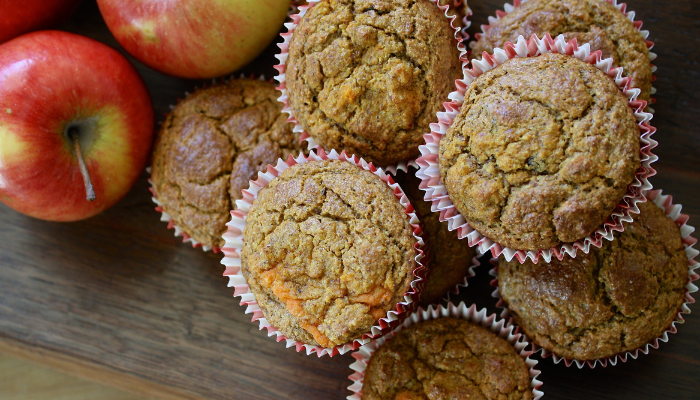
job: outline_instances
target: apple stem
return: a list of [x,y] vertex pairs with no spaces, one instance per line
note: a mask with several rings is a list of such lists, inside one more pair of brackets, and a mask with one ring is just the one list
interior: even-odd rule
[[84,180],[84,184],[86,191],[86,199],[89,201],[94,201],[96,197],[90,177],[88,170],[83,157],[77,133],[73,130],[70,131],[72,141],[73,141],[75,152],[77,156],[79,164],[79,168]]

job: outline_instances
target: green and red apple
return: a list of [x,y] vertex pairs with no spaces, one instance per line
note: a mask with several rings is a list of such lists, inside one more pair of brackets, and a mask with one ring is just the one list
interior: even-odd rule
[[0,0],[0,43],[3,43],[22,34],[41,29],[45,29],[55,26],[64,21],[76,10],[82,0]]
[[[24,35],[0,45],[0,201],[20,212],[37,218],[58,221],[72,221],[90,217],[113,205],[126,194],[142,171],[150,151],[154,125],[153,110],[149,94],[140,76],[127,59],[113,49],[99,42],[79,35],[56,31],[41,31]],[[94,201],[86,200],[86,187],[72,135],[77,138],[96,197]]]
[[213,78],[233,72],[256,58],[278,34],[289,10],[290,0],[97,0],[100,11],[109,29],[121,45],[135,58],[154,69],[167,74],[187,78]]

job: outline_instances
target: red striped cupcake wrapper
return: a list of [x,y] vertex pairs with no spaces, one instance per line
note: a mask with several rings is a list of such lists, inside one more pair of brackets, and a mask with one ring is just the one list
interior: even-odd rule
[[[226,243],[222,249],[224,256],[221,262],[226,268],[223,275],[229,277],[229,287],[235,287],[234,296],[241,297],[240,306],[246,306],[246,314],[253,314],[252,321],[257,321],[261,330],[266,327],[269,336],[276,336],[277,342],[284,341],[287,347],[295,347],[297,352],[304,350],[308,356],[314,352],[320,357],[324,355],[332,356],[354,350],[376,338],[388,333],[402,322],[415,308],[424,290],[428,269],[423,263],[425,247],[418,219],[409,200],[399,186],[381,169],[353,155],[349,156],[345,152],[337,153],[334,149],[327,153],[322,149],[316,149],[307,156],[301,154],[294,159],[291,155],[285,162],[280,158],[275,166],[268,165],[265,171],[259,172],[257,180],[251,180],[249,188],[243,190],[243,198],[236,201],[237,208],[231,212],[232,220],[227,224],[228,230],[223,236]],[[241,252],[244,245],[243,233],[246,223],[247,214],[259,191],[286,169],[296,164],[322,160],[340,160],[351,163],[378,176],[392,188],[396,197],[405,208],[405,213],[409,216],[414,236],[417,240],[415,257],[418,267],[413,270],[414,279],[410,284],[410,290],[404,294],[404,301],[397,303],[395,309],[388,312],[386,317],[380,318],[370,331],[349,343],[329,348],[307,344],[288,338],[266,320],[256,299],[247,284],[242,272]]]
[[[299,13],[291,16],[292,21],[284,24],[288,31],[281,34],[284,42],[277,44],[281,51],[281,53],[274,56],[281,62],[274,67],[279,72],[275,79],[279,84],[277,88],[282,94],[278,99],[284,106],[282,112],[289,114],[288,122],[295,124],[294,132],[301,132],[300,139],[307,142],[309,150],[321,148],[319,143],[306,132],[294,115],[289,103],[286,85],[286,64],[289,52],[289,46],[295,30],[300,21],[307,11],[321,0],[308,0],[308,5],[298,6]],[[461,29],[455,25],[456,16],[448,16],[449,5],[439,6],[439,0],[429,0],[444,12],[445,15],[450,21],[451,26],[455,32],[455,37],[462,62],[464,67],[468,62],[468,58],[467,49],[464,42],[469,37],[466,33],[466,29],[469,25],[468,17],[471,16],[471,10],[467,7],[467,12],[465,16],[464,21],[466,28]],[[391,166],[383,167],[388,170],[400,170],[407,171],[408,166],[415,161],[404,161]],[[466,5],[466,0],[452,0],[451,4],[459,6]]]
[[[655,42],[648,40],[649,34],[649,30],[642,30],[643,22],[641,21],[635,21],[636,12],[632,11],[627,11],[627,3],[620,3],[616,0],[600,0],[612,5],[625,15],[626,18],[630,20],[643,37],[646,45],[649,50],[653,49]],[[479,40],[483,34],[487,32],[496,21],[508,14],[512,12],[515,8],[528,1],[529,0],[514,0],[512,4],[508,3],[504,4],[503,11],[499,10],[496,11],[496,16],[488,16],[489,24],[482,25],[480,26],[482,33],[475,33],[475,39]],[[649,51],[649,59],[651,63],[657,58],[657,54]],[[655,65],[651,64],[651,70],[652,74],[658,69]],[[656,94],[656,90],[653,86],[651,89],[651,95]],[[647,109],[650,113],[654,113],[654,110],[649,107]],[[651,104],[655,103],[655,98],[652,97],[650,103]],[[652,82],[656,80],[656,76],[652,75],[652,76]],[[473,47],[473,42],[469,44]]]
[[[580,369],[587,365],[592,369],[599,365],[604,368],[609,365],[616,366],[618,361],[627,362],[628,358],[637,359],[640,353],[647,355],[651,349],[658,349],[661,342],[668,342],[670,334],[677,334],[677,326],[685,322],[682,314],[690,314],[689,305],[696,302],[692,295],[699,290],[693,282],[700,278],[696,271],[700,264],[694,259],[700,253],[694,246],[698,240],[691,236],[695,228],[687,224],[689,216],[681,213],[682,205],[672,203],[672,195],[663,195],[661,190],[652,190],[647,193],[647,198],[663,210],[665,214],[679,226],[687,260],[688,270],[688,277],[685,288],[684,300],[671,325],[661,336],[654,339],[642,347],[600,359],[583,361],[563,358],[533,343],[533,352],[541,351],[541,357],[546,358],[551,357],[555,364],[562,362],[568,367],[574,364]],[[495,257],[490,260],[493,267],[488,273],[495,278],[490,283],[495,289],[491,296],[497,299],[496,306],[502,309],[500,316],[508,319],[509,323],[515,324],[506,304],[501,297],[498,288],[498,261]],[[520,327],[516,325],[516,332],[520,333],[527,337]]]
[[[472,68],[465,70],[464,79],[456,81],[456,90],[449,95],[450,102],[443,103],[447,111],[438,113],[438,123],[431,124],[431,132],[424,136],[426,144],[419,147],[422,156],[416,161],[420,168],[416,175],[422,180],[421,189],[426,191],[425,200],[432,202],[432,210],[440,213],[440,220],[449,222],[449,230],[457,230],[460,238],[468,240],[470,246],[477,246],[482,254],[490,250],[495,258],[502,255],[509,261],[515,257],[522,263],[529,257],[536,264],[541,258],[550,263],[552,256],[560,260],[567,254],[574,258],[578,250],[588,253],[590,246],[601,247],[603,239],[613,241],[613,231],[624,231],[623,222],[631,223],[632,219],[630,213],[639,214],[637,203],[646,201],[644,193],[653,188],[647,179],[657,173],[650,165],[659,158],[650,151],[658,144],[650,137],[657,129],[648,124],[653,115],[643,111],[648,103],[636,99],[640,93],[639,89],[629,87],[630,78],[622,77],[622,68],[612,68],[612,58],[601,59],[601,51],[591,52],[589,43],[578,47],[576,39],[566,42],[561,34],[555,40],[547,34],[541,39],[534,34],[528,41],[521,35],[515,44],[507,42],[503,49],[495,48],[493,55],[486,53],[482,60],[472,60]],[[612,78],[628,99],[641,132],[640,141],[640,154],[641,164],[625,195],[606,222],[592,234],[576,242],[562,244],[556,247],[534,251],[528,251],[509,248],[486,237],[469,225],[453,204],[440,175],[439,166],[439,151],[440,141],[459,113],[468,87],[480,75],[512,58],[519,57],[534,57],[547,53],[557,53],[571,56],[595,66]]]
[[463,319],[483,327],[509,342],[524,359],[529,369],[529,374],[531,378],[531,387],[534,400],[540,399],[544,394],[540,389],[542,382],[537,379],[540,371],[534,368],[538,362],[530,357],[534,352],[528,349],[528,343],[525,335],[516,331],[512,323],[504,319],[500,319],[494,314],[489,314],[485,308],[478,310],[474,304],[468,307],[462,302],[456,305],[450,302],[445,306],[430,306],[426,309],[420,307],[392,332],[381,338],[363,346],[351,355],[356,361],[349,366],[354,372],[349,377],[353,383],[347,388],[354,393],[346,398],[350,400],[360,400],[362,396],[362,390],[365,371],[374,352],[403,329],[420,322],[430,320],[449,317]]

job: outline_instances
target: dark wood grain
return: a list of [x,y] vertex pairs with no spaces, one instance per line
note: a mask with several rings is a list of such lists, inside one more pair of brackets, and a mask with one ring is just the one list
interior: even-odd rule
[[[173,236],[153,209],[144,174],[129,194],[112,209],[89,220],[68,224],[52,223],[31,219],[0,205],[0,350],[38,361],[88,378],[152,396],[169,399],[339,399],[348,395],[350,355],[320,358],[294,352],[257,329],[227,287],[218,255],[191,248]],[[655,119],[659,173],[651,182],[681,203],[695,225],[700,224],[700,130],[697,126],[700,83],[700,13],[695,0],[667,2],[636,0],[628,6],[635,10],[656,43],[657,61]],[[685,325],[656,351],[613,367],[581,370],[553,364],[551,359],[540,360],[544,393],[551,399],[700,399],[700,311],[694,305]],[[152,71],[131,58],[147,83],[158,116],[162,116],[177,99],[203,82],[171,78]],[[102,22],[94,2],[88,0],[64,28],[119,47]],[[460,298],[496,313],[486,268],[482,267]],[[272,46],[242,73],[273,76],[276,46]],[[474,12],[472,32],[502,5],[499,1],[469,2]]]

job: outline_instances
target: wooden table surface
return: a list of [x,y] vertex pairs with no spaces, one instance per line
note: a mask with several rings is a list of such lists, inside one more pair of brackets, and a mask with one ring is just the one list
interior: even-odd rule
[[[145,173],[128,195],[113,208],[95,218],[75,223],[52,223],[31,219],[0,205],[0,351],[35,360],[104,383],[164,399],[340,399],[348,395],[351,355],[318,358],[289,350],[252,324],[222,275],[221,255],[203,252],[180,242],[153,211]],[[700,226],[700,129],[697,125],[700,83],[700,12],[696,0],[661,1],[635,0],[629,4],[657,44],[656,114],[652,122],[657,128],[658,175],[650,181],[674,197],[691,217],[691,224]],[[551,399],[700,399],[700,309],[692,305],[693,312],[668,343],[662,343],[658,350],[613,367],[581,370],[554,364],[551,359],[540,360],[542,391]],[[131,58],[147,83],[160,121],[171,105],[202,82],[176,79],[152,71]],[[120,48],[105,26],[93,1],[85,1],[76,15],[61,28],[86,35]],[[490,294],[488,268],[482,266],[461,299],[497,312]],[[472,34],[502,4],[499,0],[473,1],[469,3],[474,12]],[[242,72],[274,76],[275,45]]]

